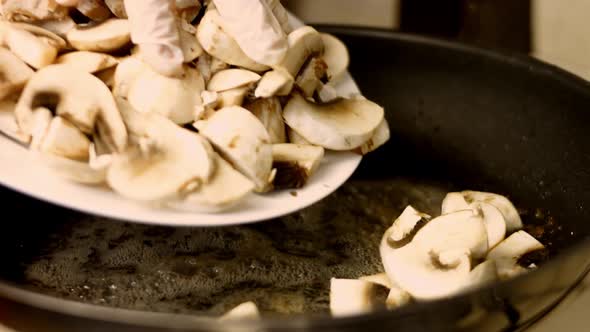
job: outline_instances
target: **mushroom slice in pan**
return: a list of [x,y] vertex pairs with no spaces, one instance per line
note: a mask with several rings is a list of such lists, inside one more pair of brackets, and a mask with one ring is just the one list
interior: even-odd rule
[[277,169],[273,184],[274,188],[279,189],[297,189],[303,187],[318,168],[324,156],[324,149],[320,146],[288,144],[275,144],[272,146],[273,160],[273,168]]
[[506,222],[502,213],[493,205],[483,202],[475,202],[470,204],[470,208],[477,213],[479,213],[483,218],[488,236],[488,245],[490,249],[494,247],[503,240],[506,234]]
[[506,232],[509,233],[522,229],[523,226],[522,221],[518,212],[510,200],[504,196],[492,193],[473,191],[463,191],[461,193],[469,204],[470,203],[477,201],[488,203],[498,208],[503,215],[506,222]]
[[267,131],[259,120],[249,111],[240,107],[234,106],[220,109],[216,112],[199,126],[199,132],[206,137],[225,158],[238,170],[256,184],[256,191],[264,191],[268,186],[273,163],[272,148]]
[[215,170],[209,182],[203,184],[200,188],[186,196],[167,202],[167,205],[177,210],[192,212],[219,212],[233,207],[239,203],[251,193],[254,189],[254,183],[233,168],[229,163],[219,156],[214,157],[216,166]]
[[331,34],[321,33],[321,37],[325,48],[323,56],[323,59],[327,65],[327,74],[330,82],[338,82],[341,78],[348,68],[350,61],[350,57],[346,45],[340,40]]
[[81,131],[68,121],[59,116],[52,119],[46,134],[45,134],[40,146],[40,152],[47,153],[57,156],[73,160],[86,161],[89,159],[89,150],[91,142]]
[[325,104],[314,104],[298,94],[294,94],[285,107],[283,114],[286,124],[311,143],[332,150],[352,150],[358,148],[369,140],[384,119],[384,111],[382,107],[368,100],[358,99],[341,99]]
[[392,287],[392,283],[391,282],[385,273],[380,273],[378,274],[377,274],[365,276],[360,277],[359,280],[362,280],[378,284],[389,289],[393,288]]
[[495,261],[498,271],[499,277],[502,279],[507,279],[518,275],[527,271],[527,269],[518,265],[518,260],[524,255],[531,252],[544,249],[543,244],[524,231],[519,231],[514,233],[500,243],[487,254],[487,259]]
[[66,64],[74,67],[75,69],[90,73],[95,73],[115,66],[119,63],[116,58],[110,55],[103,53],[84,51],[65,53],[56,59],[56,64]]
[[299,75],[296,80],[296,84],[302,93],[306,98],[311,98],[317,90],[321,87],[322,83],[321,79],[326,75],[326,63],[319,57],[313,57],[303,69]]
[[24,133],[31,134],[32,128],[33,110],[39,106],[43,106],[55,109],[56,114],[68,120],[86,134],[90,134],[97,130],[101,133],[102,139],[110,146],[113,151],[122,151],[127,145],[127,132],[110,90],[97,78],[90,74],[78,71],[66,65],[51,65],[36,72],[26,85],[16,107],[15,112],[17,122]]
[[407,304],[411,301],[411,295],[400,287],[398,284],[392,283],[385,273],[381,273],[379,274],[361,277],[358,279],[361,280],[368,281],[380,285],[389,289],[388,295],[385,301],[385,303],[388,309],[395,309],[403,306]]
[[293,87],[294,83],[294,79],[286,70],[279,68],[266,72],[262,77],[255,91],[255,98],[266,98],[274,96],[284,96],[288,95],[291,91]]
[[2,78],[0,82],[0,100],[6,99],[12,95],[21,91],[29,79],[33,76],[34,72],[30,67],[12,52],[0,46],[0,74]]
[[279,99],[275,97],[271,98],[258,98],[242,106],[250,111],[260,120],[267,130],[272,144],[287,143],[286,130],[282,115],[282,108]]
[[215,161],[213,157],[213,151],[207,140],[198,134],[179,127],[164,116],[154,113],[141,113],[134,110],[129,103],[119,98],[117,102],[131,136],[135,139],[135,144],[130,144],[124,152],[115,154],[107,175],[108,184],[118,193],[125,197],[142,201],[158,201],[167,200],[188,194],[197,190],[205,183],[209,182],[215,168]]
[[469,290],[475,288],[481,287],[498,280],[498,271],[497,266],[495,261],[491,260],[486,260],[478,265],[470,272],[468,285],[466,286],[464,290]]
[[130,26],[128,21],[124,19],[109,19],[97,25],[79,26],[71,30],[67,34],[67,39],[72,46],[78,50],[83,51],[109,52],[115,51],[129,44],[131,40],[130,33]]
[[386,288],[378,284],[363,280],[345,279],[331,278],[330,283],[330,309],[332,316],[339,317],[352,316],[370,312],[382,305],[378,299],[379,292],[384,292]]
[[222,321],[245,320],[256,320],[260,318],[260,313],[255,303],[253,302],[247,302],[239,305],[229,311],[222,316],[217,320]]
[[429,222],[417,232],[411,242],[400,247],[392,244],[390,239],[394,229],[393,226],[385,232],[380,247],[381,258],[386,272],[391,281],[397,284],[415,298],[421,300],[437,299],[448,296],[460,290],[469,284],[469,276],[471,268],[471,259],[483,258],[487,251],[487,235],[482,218],[471,211],[467,210],[437,217]]
[[464,197],[461,193],[451,192],[446,195],[442,202],[441,213],[442,215],[459,211],[472,209],[467,202]]
[[311,26],[304,26],[291,32],[288,36],[289,49],[284,59],[279,67],[286,69],[289,74],[295,78],[309,57],[316,55],[322,55],[324,51],[324,45],[320,33]]
[[422,213],[418,211],[411,206],[407,206],[398,218],[394,222],[391,228],[389,240],[391,243],[398,244],[404,242],[410,242],[412,238],[412,234],[416,232],[420,228],[426,224],[432,218],[428,214]]
[[217,92],[221,92],[241,87],[247,86],[254,83],[258,82],[261,78],[261,76],[251,71],[242,69],[227,69],[218,72],[212,76],[210,80],[207,85],[207,90]]
[[217,10],[211,9],[206,12],[197,29],[197,37],[201,45],[206,52],[212,56],[217,58],[229,64],[251,70],[257,72],[265,71],[269,67],[257,63],[245,54],[234,39],[222,29],[221,19]]
[[119,64],[115,75],[114,95],[121,97],[126,97],[131,105],[140,112],[151,112],[158,113],[167,117],[178,124],[185,124],[193,121],[195,108],[202,105],[200,94],[204,89],[204,81],[196,69],[185,66],[183,78],[168,77],[158,73],[137,58],[130,57]]

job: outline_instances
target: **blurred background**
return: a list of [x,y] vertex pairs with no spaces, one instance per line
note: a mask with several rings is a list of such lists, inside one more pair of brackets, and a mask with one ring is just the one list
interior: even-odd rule
[[285,5],[305,21],[312,24],[347,25],[387,29],[420,34],[455,40],[483,47],[523,52],[563,67],[585,78],[590,79],[590,21],[587,17],[590,13],[590,0],[447,0],[443,1],[427,0],[282,0]]

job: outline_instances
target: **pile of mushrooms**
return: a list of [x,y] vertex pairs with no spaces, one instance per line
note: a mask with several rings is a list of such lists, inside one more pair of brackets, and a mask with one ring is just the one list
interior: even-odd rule
[[[491,193],[471,191],[449,193],[443,201],[441,216],[434,218],[408,206],[385,233],[380,244],[380,253],[385,273],[353,279],[331,279],[330,307],[333,316],[344,316],[364,313],[383,307],[394,309],[415,301],[435,300],[458,294],[487,284],[494,281],[512,278],[533,269],[534,265],[523,267],[518,262],[521,257],[532,252],[544,249],[544,245],[524,231],[521,219],[515,207],[506,197]],[[384,289],[388,294],[384,303],[374,296]]]
[[105,185],[126,198],[187,211],[219,211],[235,205],[251,193],[265,193],[275,190],[302,188],[321,165],[325,150],[369,153],[389,140],[389,129],[382,107],[360,96],[338,96],[334,87],[346,72],[349,62],[347,47],[333,36],[320,33],[310,26],[293,29],[285,27],[290,49],[282,63],[272,68],[255,62],[245,54],[224,27],[224,23],[213,4],[203,4],[198,0],[176,0],[175,7],[185,64],[182,78],[163,77],[141,60],[132,42],[123,0],[81,0],[75,9],[59,7],[53,0],[0,0],[2,15],[0,23],[0,69],[2,76],[0,92],[0,131],[28,147],[41,163],[66,179],[88,185]]

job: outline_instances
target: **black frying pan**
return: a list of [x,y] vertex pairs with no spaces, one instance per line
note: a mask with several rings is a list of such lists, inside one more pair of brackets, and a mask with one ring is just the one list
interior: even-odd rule
[[[546,314],[586,275],[590,261],[590,209],[590,124],[587,113],[590,103],[590,85],[575,76],[523,56],[495,53],[446,42],[390,33],[339,28],[327,30],[340,36],[352,50],[351,72],[367,97],[385,105],[393,136],[389,144],[367,157],[350,183],[329,199],[297,215],[253,226],[212,230],[183,230],[131,225],[114,221],[88,220],[80,215],[43,204],[7,191],[1,193],[5,217],[0,238],[0,278],[0,321],[24,331],[92,331],[225,330],[229,328],[196,318],[196,312],[214,313],[226,308],[216,307],[215,300],[231,298],[256,287],[263,310],[277,293],[306,290],[300,299],[320,299],[332,267],[347,263],[365,272],[376,272],[378,261],[375,240],[404,205],[410,203],[432,211],[446,191],[458,189],[486,190],[508,195],[522,210],[524,219],[549,248],[551,255],[536,272],[458,297],[430,303],[416,304],[394,311],[341,320],[331,320],[324,315],[273,317],[255,325],[232,326],[244,330],[294,331],[299,330],[342,331],[436,331],[459,330],[508,331],[522,329]],[[146,302],[119,300],[117,291],[92,292],[101,279],[131,280],[140,276],[150,278],[171,268],[179,282],[208,271],[203,267],[193,268],[179,261],[183,255],[212,259],[217,263],[247,254],[253,268],[306,281],[280,289],[248,279],[210,296],[209,303],[194,292]],[[155,252],[163,255],[157,261],[117,266],[107,264],[105,256],[126,245],[140,245],[142,252]],[[317,263],[315,280],[306,275],[294,276],[288,261],[281,265],[267,265],[272,250],[277,256]],[[42,277],[72,252],[71,275],[52,283]],[[262,243],[268,241],[270,250],[226,250],[229,242],[246,248],[245,233],[254,236]],[[356,245],[375,255],[360,258],[342,254]],[[60,287],[76,279],[93,287],[70,289]],[[203,248],[200,240],[214,236],[222,243]],[[46,260],[45,271],[31,270],[31,265]],[[353,273],[340,268],[339,277],[353,277]],[[20,217],[6,218],[6,211],[18,212]],[[303,303],[320,309],[326,302]],[[353,208],[359,201],[364,208]]]

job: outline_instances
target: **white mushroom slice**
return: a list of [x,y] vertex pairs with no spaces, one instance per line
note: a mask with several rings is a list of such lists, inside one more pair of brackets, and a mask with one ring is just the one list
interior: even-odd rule
[[130,145],[125,152],[114,155],[112,163],[108,170],[107,179],[108,183],[116,192],[125,197],[142,201],[155,201],[166,200],[191,193],[209,181],[215,169],[212,149],[208,142],[200,135],[179,127],[167,118],[155,113],[142,113],[135,111],[125,100],[117,99],[119,108],[131,135],[139,138],[137,144]]
[[278,98],[274,97],[275,98],[260,98],[244,105],[244,107],[253,113],[262,123],[267,130],[270,138],[270,142],[273,144],[287,143],[286,130],[282,115],[282,108]]
[[59,116],[52,119],[46,134],[43,139],[39,151],[70,159],[81,161],[87,161],[89,157],[90,140],[77,128],[72,124]]
[[110,67],[112,68],[105,69],[95,73],[93,74],[102,81],[109,89],[113,89],[115,84],[115,79],[116,67]]
[[485,227],[481,218],[470,211],[461,211],[455,213],[441,216],[430,221],[416,234],[410,243],[401,247],[395,247],[390,244],[390,238],[393,231],[393,226],[385,232],[380,247],[381,256],[386,273],[392,282],[397,284],[415,298],[421,300],[435,299],[448,296],[460,290],[468,284],[471,267],[471,259],[485,256],[487,249],[487,237]]
[[243,103],[245,98],[251,90],[249,87],[242,87],[220,92],[218,94],[218,103],[217,107],[220,108],[235,106],[241,106]]
[[260,318],[260,314],[258,309],[255,303],[251,302],[247,302],[241,304],[229,311],[219,318],[219,321],[245,320],[256,320]]
[[372,137],[358,149],[358,152],[363,155],[365,155],[377,149],[389,141],[390,137],[390,130],[389,125],[386,119],[384,118],[375,131]]
[[25,84],[33,75],[34,71],[29,67],[20,59],[15,54],[0,46],[0,101],[16,93],[21,91]]
[[245,54],[234,39],[223,30],[219,13],[214,8],[206,12],[197,29],[197,37],[204,50],[209,54],[229,64],[251,70],[257,72],[265,71],[269,67],[257,63]]
[[523,226],[522,221],[518,212],[510,200],[503,196],[496,194],[483,192],[471,191],[463,191],[462,193],[468,203],[479,201],[488,203],[498,208],[503,215],[506,222],[506,232],[509,233],[522,229]]
[[56,59],[56,64],[66,64],[72,66],[77,70],[84,71],[84,72],[93,73],[116,66],[118,62],[116,58],[108,54],[102,53],[83,51],[79,51],[77,52],[72,52],[62,55]]
[[448,193],[443,200],[441,210],[441,214],[447,214],[459,211],[466,210],[470,210],[471,208],[469,204],[461,193]]
[[41,164],[47,167],[62,178],[82,184],[93,185],[98,185],[104,183],[106,178],[106,169],[92,169],[88,163],[69,159],[41,152],[36,152],[35,156]]
[[251,71],[242,69],[227,69],[218,72],[214,75],[211,78],[207,85],[207,90],[217,92],[221,92],[249,85],[258,82],[261,78],[261,76]]
[[397,243],[407,239],[409,235],[413,232],[420,222],[424,224],[430,220],[431,216],[420,212],[415,209],[411,206],[407,206],[398,218],[394,222],[391,228],[390,237],[390,241]]
[[95,144],[91,143],[89,147],[89,165],[91,169],[99,171],[106,171],[111,164],[112,164],[113,156],[112,154],[99,154],[98,150]]
[[105,4],[104,0],[79,0],[76,6],[76,9],[85,16],[96,22],[100,22],[105,20],[111,17],[111,12],[109,8]]
[[524,255],[531,252],[544,249],[544,245],[529,234],[524,231],[519,231],[514,233],[500,243],[487,254],[487,259],[495,261],[498,270],[498,274],[501,279],[509,279],[527,271],[527,269],[518,265],[518,260]]
[[49,65],[54,62],[57,56],[58,49],[44,40],[25,30],[15,28],[11,28],[6,32],[5,41],[9,49],[22,60],[34,68],[39,69]]
[[65,40],[61,37],[53,32],[47,29],[40,27],[36,25],[25,23],[11,23],[5,26],[7,30],[11,28],[23,30],[29,32],[47,43],[52,46],[59,50],[66,48],[67,45]]
[[78,50],[83,51],[108,52],[117,50],[130,43],[130,26],[128,21],[124,19],[109,19],[97,25],[87,26],[79,26],[68,32],[67,39],[72,46]]
[[45,108],[41,107],[33,110],[32,123],[32,129],[30,134],[31,140],[30,149],[34,151],[39,151],[41,147],[43,141],[48,132],[52,119],[52,115],[51,111]]
[[35,22],[33,23],[44,29],[50,31],[55,34],[62,38],[65,38],[68,32],[76,27],[76,23],[74,21],[71,17],[68,16],[64,18],[59,20],[47,20]]
[[[324,103],[332,102],[333,101],[339,97],[337,90],[332,86],[327,84],[323,84],[319,87],[318,92],[318,96],[320,101]],[[380,131],[379,127],[376,132],[375,137]],[[383,129],[381,129],[381,132],[383,132]],[[379,126],[382,127],[383,125]],[[383,136],[385,135],[380,135]]]
[[322,59],[318,57],[313,57],[309,62],[304,68],[301,73],[296,79],[296,83],[300,90],[306,98],[312,97],[316,91],[321,87],[322,83],[321,79],[325,76],[326,72],[326,64]]
[[51,65],[40,70],[34,74],[25,87],[18,102],[15,112],[17,122],[24,133],[30,134],[32,130],[33,107],[38,105],[55,107],[56,113],[71,122],[84,132],[90,134],[97,130],[101,133],[102,139],[115,151],[122,151],[127,143],[127,132],[110,90],[99,79],[88,73],[77,71],[66,65]]
[[494,247],[503,240],[506,234],[506,223],[504,217],[500,211],[494,206],[490,204],[482,202],[475,202],[470,204],[470,208],[477,213],[479,213],[482,215],[487,232],[488,236],[488,246],[490,249]]
[[470,273],[468,286],[464,289],[467,290],[480,287],[496,281],[498,280],[498,272],[497,267],[495,261],[491,260],[488,260],[481,263],[474,268]]
[[66,17],[68,13],[67,9],[58,5],[54,0],[1,0],[2,17],[8,21],[34,22],[42,20],[53,19],[60,19]]
[[289,142],[294,144],[305,145],[314,145],[308,141],[300,135],[295,131],[290,128],[287,128],[287,134]]
[[384,119],[384,111],[382,107],[368,100],[350,99],[342,99],[326,104],[315,104],[306,100],[300,94],[295,94],[285,106],[283,114],[286,124],[311,143],[332,150],[352,150],[358,148],[369,140]]
[[0,132],[16,141],[21,143],[25,145],[29,144],[31,140],[31,136],[23,133],[18,126],[16,122],[14,114],[14,110],[16,105],[16,100],[8,99],[0,100]]
[[115,77],[115,95],[127,98],[133,108],[141,112],[154,112],[165,116],[178,124],[184,124],[192,122],[194,118],[194,111],[196,107],[202,105],[200,94],[204,89],[204,81],[196,69],[185,66],[185,72],[182,78],[177,78],[161,75],[140,60],[133,58],[128,58],[118,65]]
[[208,119],[214,112],[219,103],[219,93],[215,92],[205,90],[205,91],[201,92],[202,105],[195,108],[194,113],[194,120],[197,121]]
[[363,276],[358,279],[378,284],[389,289],[391,289],[393,285],[385,273],[374,274],[376,275]]
[[261,191],[267,188],[272,168],[272,147],[269,143],[270,139],[266,130],[260,121],[249,111],[240,107],[235,106],[223,108],[214,113],[199,129],[200,133],[210,140],[213,145],[218,149],[222,156],[228,160],[235,168],[254,182],[256,186],[256,191]]
[[213,57],[212,56],[210,63],[210,69],[211,75],[214,75],[219,72],[230,68],[229,64],[217,58]]
[[322,55],[324,51],[324,45],[320,33],[311,26],[304,26],[291,32],[288,36],[289,49],[285,58],[279,67],[286,69],[290,74],[291,76],[296,77],[302,67],[310,56],[318,55]]
[[387,297],[385,302],[388,309],[392,310],[393,309],[399,308],[409,303],[412,298],[410,294],[404,290],[398,287],[392,287]]
[[325,50],[323,55],[323,59],[327,65],[327,72],[330,83],[339,81],[348,68],[350,62],[350,58],[348,50],[345,44],[341,40],[330,34],[325,33],[321,33],[321,37],[324,45]]
[[[191,30],[195,29],[194,27],[183,21],[182,21],[181,25],[178,30],[181,49],[183,53],[185,63],[189,63],[196,59],[203,54],[203,49],[200,45],[198,40],[196,36],[196,31],[193,32],[186,29],[192,28]],[[185,25],[188,28],[184,28]]]
[[330,309],[332,316],[339,317],[352,316],[370,312],[376,309],[379,305],[376,294],[380,291],[381,286],[377,284],[363,280],[343,279],[331,278],[330,283]]
[[216,169],[208,183],[203,184],[198,190],[190,194],[186,197],[182,197],[177,200],[170,201],[166,204],[176,210],[191,212],[219,212],[233,207],[239,203],[251,193],[254,189],[254,183],[233,168],[229,163],[219,156],[215,156]]
[[294,82],[294,78],[287,72],[283,69],[277,68],[277,69],[266,72],[262,77],[255,91],[255,98],[266,98],[274,96],[284,96],[288,95],[291,91],[293,87]]
[[119,18],[126,19],[127,17],[126,8],[125,10],[124,0],[105,0],[105,3],[110,10],[115,16]]
[[310,177],[314,174],[324,157],[324,149],[321,147],[309,145],[283,144],[273,144],[272,148],[273,160],[273,167],[277,170],[273,185],[278,189],[297,189],[303,187]]

